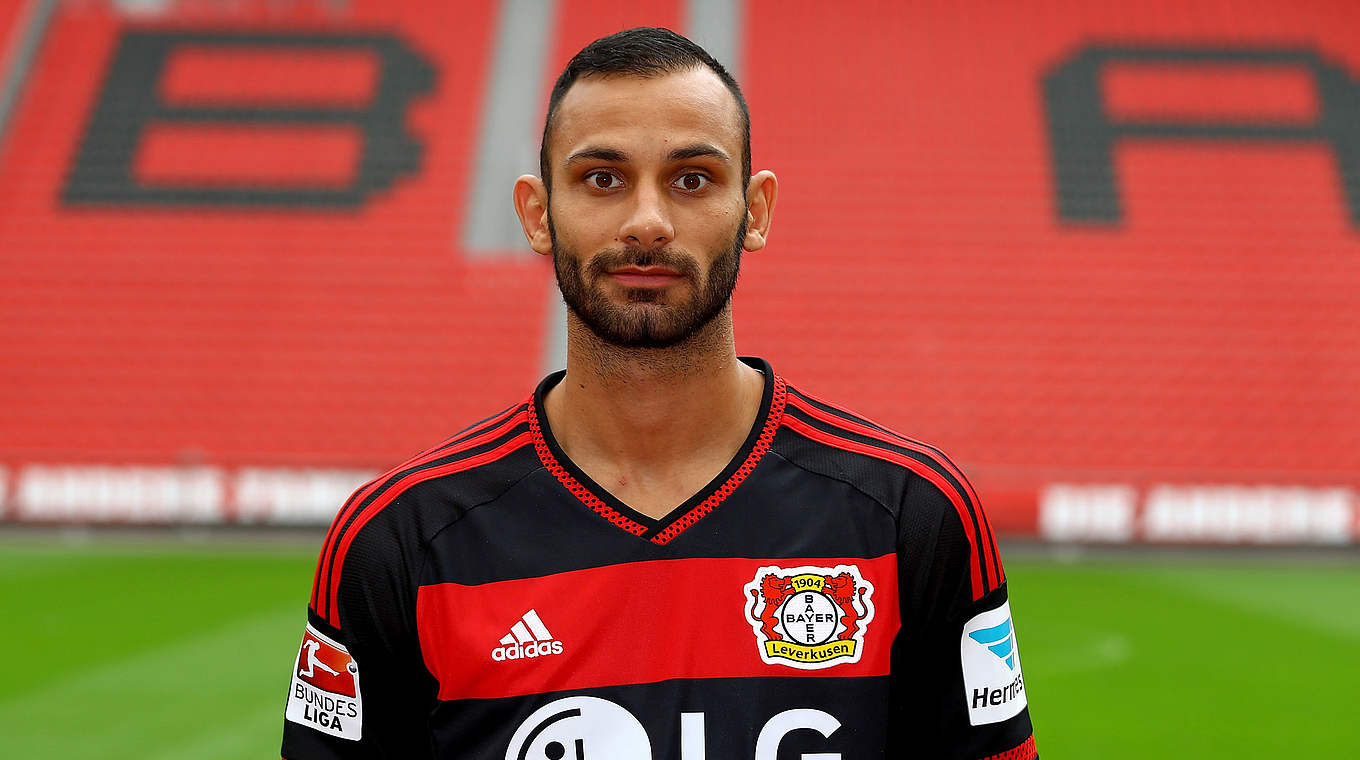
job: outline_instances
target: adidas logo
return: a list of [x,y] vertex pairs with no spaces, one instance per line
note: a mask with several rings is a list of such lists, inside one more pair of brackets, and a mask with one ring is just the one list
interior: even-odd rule
[[535,610],[530,609],[511,628],[509,633],[500,639],[500,646],[492,650],[492,658],[496,661],[536,658],[536,657],[562,654],[563,646],[560,641],[556,641],[541,620]]

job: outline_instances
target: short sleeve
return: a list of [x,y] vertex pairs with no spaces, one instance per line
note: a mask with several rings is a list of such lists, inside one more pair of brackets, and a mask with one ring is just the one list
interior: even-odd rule
[[920,477],[909,484],[899,525],[899,588],[903,625],[892,652],[891,685],[893,717],[888,757],[933,757],[965,760],[1037,760],[1016,626],[1001,563],[972,488],[953,493]]
[[324,574],[336,567],[334,550],[329,541],[323,552],[306,626],[289,681],[281,754],[284,760],[355,760],[373,758],[430,758],[432,752],[428,719],[435,700],[436,685],[422,662],[415,625],[414,592],[410,554],[381,521],[374,521],[346,547],[343,563],[338,570],[333,594]]

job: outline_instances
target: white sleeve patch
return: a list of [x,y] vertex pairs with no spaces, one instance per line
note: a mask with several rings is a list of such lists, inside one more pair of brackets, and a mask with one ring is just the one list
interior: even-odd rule
[[961,641],[961,653],[965,698],[968,705],[970,723],[975,726],[1003,721],[1020,713],[1027,706],[1027,698],[1008,600],[998,608],[978,614],[964,625]]
[[362,733],[362,702],[357,664],[344,646],[327,637],[308,624],[293,670],[285,716],[288,720],[343,739],[358,741]]

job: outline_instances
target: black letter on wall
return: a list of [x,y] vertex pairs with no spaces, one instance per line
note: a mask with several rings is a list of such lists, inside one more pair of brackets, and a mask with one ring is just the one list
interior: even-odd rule
[[[62,199],[66,204],[237,206],[313,206],[356,209],[372,192],[389,187],[397,177],[419,169],[423,146],[405,131],[404,120],[410,99],[433,88],[434,68],[391,35],[311,34],[165,33],[139,31],[123,34],[65,188]],[[132,162],[145,128],[154,123],[237,125],[242,127],[288,125],[352,125],[362,133],[363,143],[356,177],[350,187],[192,186],[149,185],[132,176]],[[167,105],[156,95],[166,63],[178,46],[243,49],[295,49],[301,54],[314,51],[354,50],[371,51],[380,63],[372,101],[362,108],[297,106],[258,106],[243,102],[202,105]]]
[[[1285,141],[1326,141],[1333,149],[1353,224],[1360,228],[1360,85],[1345,72],[1308,49],[1270,49],[1094,46],[1086,48],[1045,75],[1043,85],[1055,174],[1059,220],[1068,223],[1117,223],[1123,218],[1113,160],[1113,147],[1117,140],[1131,138]],[[1264,120],[1252,122],[1182,122],[1147,120],[1111,121],[1106,112],[1099,78],[1108,64],[1227,64],[1244,66],[1291,66],[1305,68],[1313,77],[1320,103],[1320,114],[1313,125]]]

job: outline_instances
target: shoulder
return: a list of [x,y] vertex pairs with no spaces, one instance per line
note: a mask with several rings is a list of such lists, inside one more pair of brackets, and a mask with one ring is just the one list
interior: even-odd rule
[[477,423],[410,458],[357,489],[339,509],[324,539],[313,590],[312,607],[321,617],[332,618],[341,579],[354,580],[353,568],[380,569],[390,574],[414,573],[411,563],[419,560],[430,537],[476,506],[495,499],[529,473],[541,467],[531,436],[532,401],[527,399]]
[[[499,489],[539,465],[536,457],[519,456],[534,453],[531,432],[531,402],[526,400],[468,427],[440,443],[413,456],[358,489],[337,514],[332,530],[353,530],[357,524],[372,520],[393,503],[424,507],[425,497],[437,494],[438,507],[455,511],[473,506],[496,496]],[[407,514],[412,518],[428,517],[422,514]]]
[[786,381],[781,429],[774,448],[797,466],[848,482],[895,511],[902,540],[911,541],[914,536],[937,546],[950,543],[952,552],[967,558],[974,596],[980,596],[1004,581],[991,528],[977,493],[961,469],[939,448],[901,433],[857,413],[799,389]]
[[940,491],[949,501],[976,502],[978,498],[960,468],[938,447],[910,437],[848,409],[811,394],[785,381],[780,453],[801,463],[821,463],[823,469],[835,468],[870,486],[875,480],[895,483],[898,487],[891,500],[900,503],[915,481],[922,481]]

